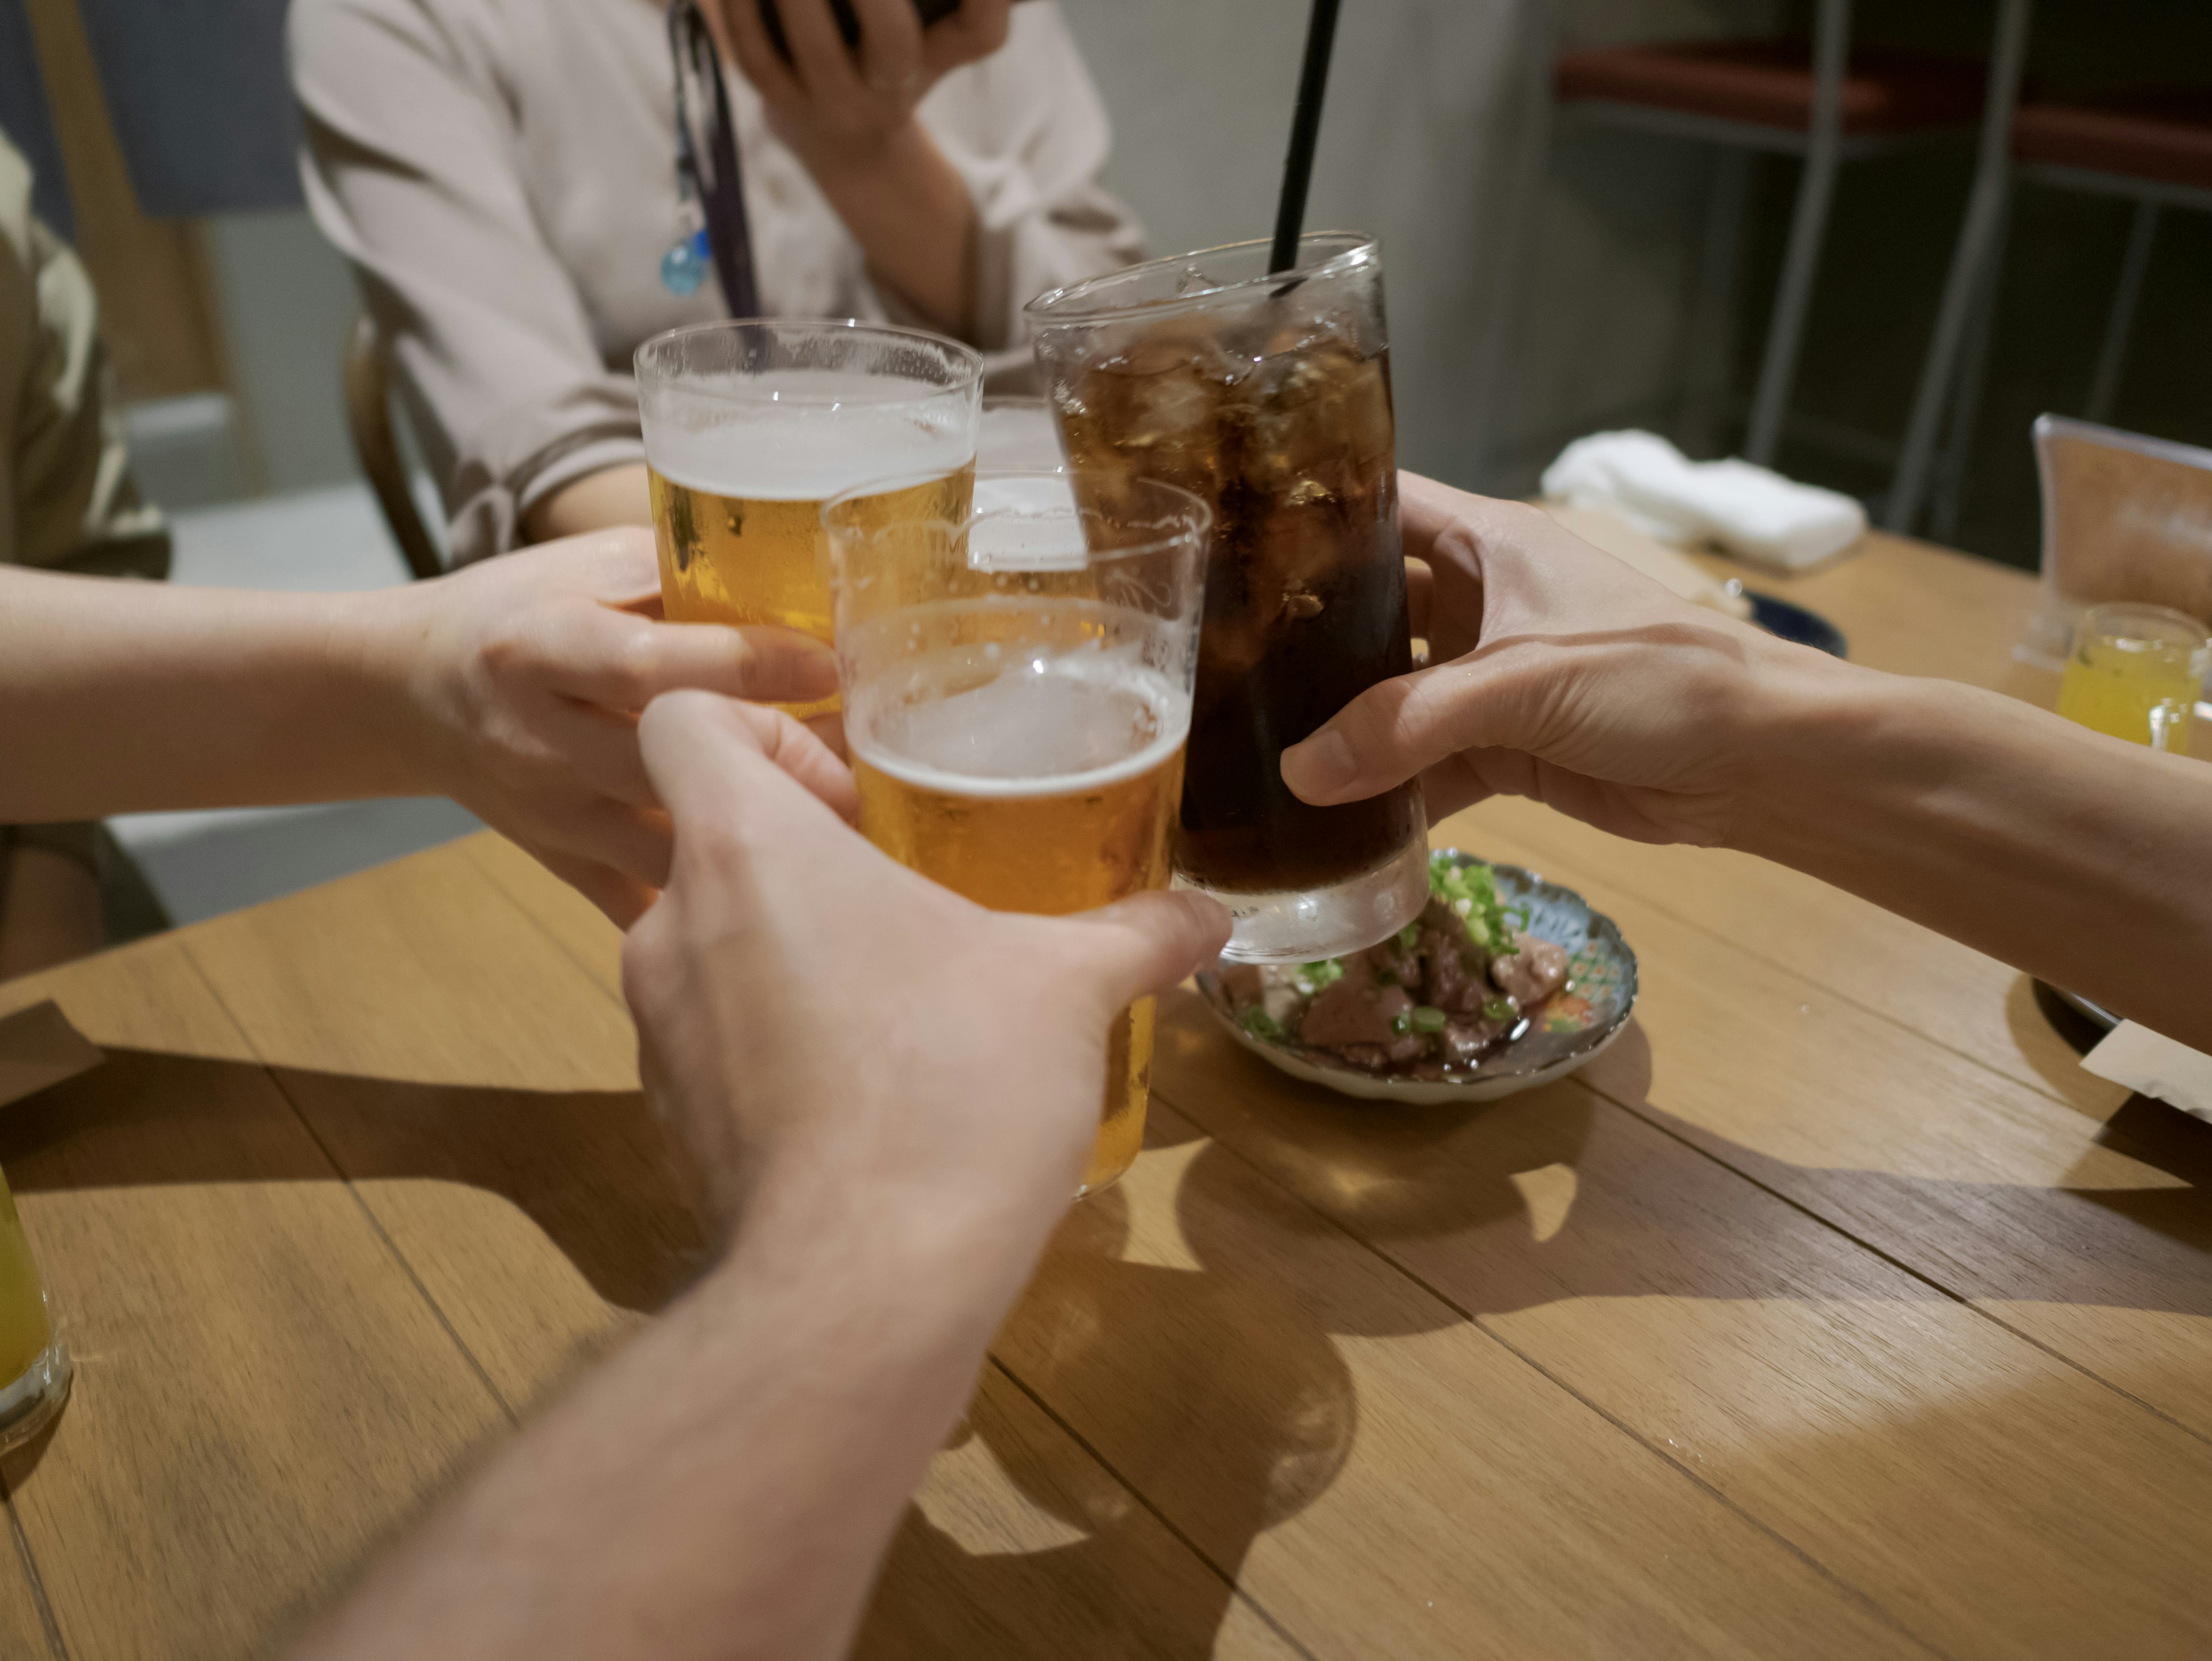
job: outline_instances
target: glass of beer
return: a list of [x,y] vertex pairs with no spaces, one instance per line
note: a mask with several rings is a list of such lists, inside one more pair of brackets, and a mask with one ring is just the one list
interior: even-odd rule
[[2093,729],[2156,749],[2186,753],[2193,716],[2212,660],[2212,639],[2198,619],[2174,609],[2148,604],[2116,603],[2092,606],[2082,613],[2075,626],[2059,693],[2057,714]]
[[40,1272],[3,1175],[0,1177],[0,1453],[36,1437],[51,1421],[67,1397],[72,1370],[64,1342],[53,1329]]
[[1175,859],[1178,879],[1221,899],[1237,919],[1227,957],[1249,962],[1310,962],[1370,946],[1407,925],[1426,903],[1425,822],[1419,786],[1413,782],[1364,802],[1316,808],[1294,797],[1281,780],[1279,758],[1371,684],[1411,669],[1379,246],[1364,236],[1331,234],[1303,238],[1294,273],[1269,274],[1267,243],[1247,243],[1154,261],[1044,295],[1026,307],[1069,460],[1102,512],[1144,480],[1188,489],[1215,512],[1200,651]]
[[[831,502],[825,512],[835,567],[836,640],[848,741],[860,794],[861,831],[893,858],[987,908],[1050,915],[1081,912],[1170,882],[1169,839],[1180,794],[1195,668],[1209,510],[1188,493],[1164,484],[1123,484],[1107,498],[1061,472],[978,473],[972,513],[956,518],[884,516],[880,484]],[[1100,1124],[1078,1196],[1114,1181],[1134,1159],[1141,1141],[1153,1040],[1153,1000],[1132,1007],[1112,1032]]]
[[[635,356],[666,618],[677,621],[780,625],[830,642],[833,629],[829,561],[821,520],[823,504],[866,479],[900,475],[908,481],[902,495],[878,505],[886,515],[913,512],[957,520],[965,514],[975,450],[983,362],[972,348],[931,334],[840,319],[719,322],[666,332],[646,342]],[[782,706],[802,719],[837,709],[836,698]]]

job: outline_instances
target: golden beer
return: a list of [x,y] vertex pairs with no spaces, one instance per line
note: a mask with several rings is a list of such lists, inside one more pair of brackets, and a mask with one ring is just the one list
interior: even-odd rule
[[[661,573],[665,614],[671,621],[776,625],[802,632],[828,643],[834,639],[828,545],[822,523],[823,496],[787,498],[762,492],[757,484],[748,494],[726,494],[668,478],[654,466],[649,472],[652,504]],[[940,478],[884,493],[874,511],[886,522],[900,516],[965,517],[973,482],[972,464]],[[834,696],[822,701],[780,704],[800,720],[836,710],[840,700]]]
[[[841,686],[864,834],[891,856],[974,902],[995,910],[1060,916],[1093,909],[1170,882],[1170,837],[1182,795],[1210,511],[1188,491],[1139,483],[1120,493],[1114,514],[1078,504],[1083,480],[1054,470],[979,473],[970,514],[907,516],[884,509],[889,480],[831,502],[823,517],[831,542]],[[1131,1007],[1110,1033],[1098,1131],[1078,1197],[1119,1177],[1141,1147],[1156,1011],[1150,997]]]
[[[996,910],[1058,916],[1090,910],[1146,890],[1166,887],[1171,873],[1169,838],[1179,803],[1189,701],[1169,680],[1126,659],[1028,658],[984,679],[997,641],[975,635],[1048,635],[1058,630],[1012,627],[1003,614],[985,629],[957,626],[945,632],[969,639],[908,669],[896,701],[859,701],[847,720],[864,835],[894,858],[977,904]],[[1087,1193],[1121,1175],[1141,1145],[1153,1040],[1154,1000],[1134,1004],[1111,1033],[1100,1127],[1079,1191]],[[1063,624],[1086,609],[1051,605]]]
[[[980,411],[981,357],[970,347],[921,332],[860,325],[850,319],[744,319],[669,331],[640,347],[635,362],[666,618],[673,621],[786,626],[829,642],[834,636],[830,557],[820,517],[825,502],[874,480],[904,479],[910,487],[884,504],[884,513],[966,515]],[[802,718],[838,709],[836,697],[783,707]]]

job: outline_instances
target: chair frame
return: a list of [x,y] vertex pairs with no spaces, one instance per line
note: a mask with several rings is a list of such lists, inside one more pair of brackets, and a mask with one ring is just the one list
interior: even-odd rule
[[365,311],[357,317],[342,351],[342,370],[349,429],[356,456],[375,495],[390,532],[413,576],[419,580],[443,575],[445,562],[413,496],[392,414],[390,362],[381,334],[373,318]]
[[1483,426],[1493,463],[1514,374],[1520,315],[1533,262],[1555,121],[1563,119],[1598,124],[1713,145],[1723,152],[1708,209],[1700,289],[1732,293],[1737,230],[1723,217],[1739,219],[1746,186],[1742,164],[1752,152],[1798,156],[1804,162],[1743,451],[1748,459],[1770,465],[1778,446],[1795,378],[1838,171],[1842,164],[1953,138],[1972,128],[1936,126],[1905,131],[1848,135],[1843,131],[1842,95],[1850,58],[1851,0],[1818,0],[1814,33],[1814,101],[1805,130],[1781,128],[1608,100],[1576,100],[1562,106],[1553,92],[1557,30],[1550,0],[1540,0],[1528,33],[1523,71],[1537,94],[1536,112],[1507,206],[1509,252],[1480,357]]
[[1976,177],[1882,520],[1885,529],[1911,534],[1933,493],[1930,532],[1940,541],[1954,534],[1986,374],[1988,350],[2001,283],[2012,198],[2018,181],[2134,201],[2136,205],[2084,411],[2089,423],[2108,427],[2160,219],[2166,207],[2212,213],[2212,190],[2051,162],[2015,161],[2010,153],[2033,0],[2003,0],[1998,35],[2012,50],[1995,56]]

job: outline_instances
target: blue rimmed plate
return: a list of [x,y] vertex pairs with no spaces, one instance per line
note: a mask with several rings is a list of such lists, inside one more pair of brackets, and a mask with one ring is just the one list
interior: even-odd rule
[[[1612,920],[1593,910],[1577,893],[1516,866],[1490,861],[1502,903],[1528,910],[1528,932],[1566,947],[1570,955],[1568,983],[1533,1014],[1527,1031],[1486,1057],[1474,1071],[1437,1080],[1376,1074],[1352,1066],[1325,1051],[1261,1037],[1244,1028],[1217,970],[1200,971],[1195,983],[1210,1012],[1236,1041],[1282,1072],[1361,1099],[1421,1105],[1486,1102],[1565,1077],[1601,1053],[1626,1026],[1638,991],[1638,961]],[[1443,855],[1460,866],[1486,862],[1454,849]]]

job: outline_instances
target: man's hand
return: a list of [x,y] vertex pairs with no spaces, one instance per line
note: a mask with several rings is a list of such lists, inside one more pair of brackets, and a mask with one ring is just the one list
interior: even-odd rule
[[1429,640],[1434,666],[1374,686],[1281,760],[1284,780],[1305,800],[1325,804],[1364,799],[1419,775],[1432,822],[1495,794],[1529,796],[1614,834],[1647,842],[1724,843],[1771,707],[1837,668],[1830,660],[1688,603],[1567,532],[1539,509],[1472,496],[1410,474],[1401,475],[1406,549],[1429,568],[1409,584],[1415,634]]
[[[668,874],[670,832],[638,752],[637,714],[659,692],[692,687],[739,698],[796,702],[824,697],[836,687],[834,657],[821,643],[790,630],[663,624],[653,541],[648,532],[612,529],[503,558],[378,597],[368,641],[371,674],[402,689],[407,744],[420,750],[437,787],[519,843],[627,927]],[[796,728],[785,759],[792,775],[848,816],[856,806],[848,774],[823,744]]]
[[1148,892],[1099,912],[1059,919],[987,911],[897,865],[849,830],[805,783],[806,734],[779,713],[686,692],[656,700],[641,723],[645,768],[674,819],[675,855],[665,894],[629,935],[623,982],[640,1028],[642,1070],[651,1095],[698,1156],[715,1210],[756,1236],[772,1217],[804,1216],[808,1240],[875,1240],[900,1231],[922,1252],[977,1250],[990,1258],[994,1293],[1009,1299],[1075,1189],[1100,1116],[1110,1025],[1132,1001],[1174,983],[1216,955],[1228,936],[1227,913],[1194,893]]
[[1006,41],[1011,0],[966,0],[949,16],[924,30],[912,0],[853,0],[862,33],[857,47],[847,48],[827,0],[776,0],[791,58],[788,64],[775,52],[759,14],[757,0],[723,0],[715,9],[722,40],[763,100],[773,129],[811,167],[871,164],[908,131],[920,100],[946,72],[996,52]]

